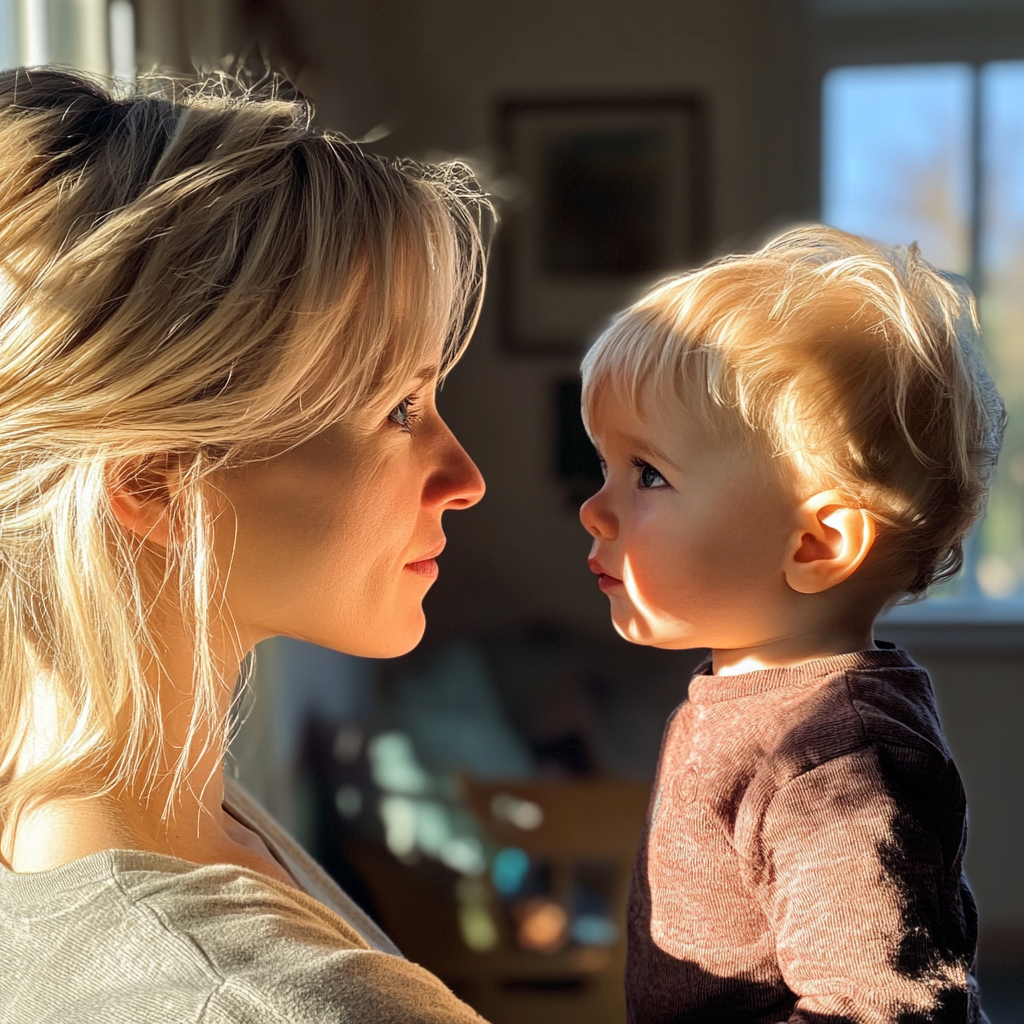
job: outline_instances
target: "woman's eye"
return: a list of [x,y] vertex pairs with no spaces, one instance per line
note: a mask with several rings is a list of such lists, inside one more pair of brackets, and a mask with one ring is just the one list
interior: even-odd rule
[[653,467],[647,464],[640,466],[639,483],[640,488],[653,488],[666,486],[666,482],[660,473]]

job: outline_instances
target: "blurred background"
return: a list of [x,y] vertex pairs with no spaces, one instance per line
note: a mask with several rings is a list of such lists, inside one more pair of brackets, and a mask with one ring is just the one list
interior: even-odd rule
[[622,920],[626,886],[665,718],[686,695],[688,674],[702,654],[634,648],[615,637],[585,559],[589,545],[576,511],[600,478],[578,414],[580,356],[612,312],[664,272],[757,243],[790,223],[818,218],[891,244],[918,242],[926,260],[964,276],[979,293],[988,360],[1010,412],[1007,440],[987,518],[971,539],[967,569],[944,593],[890,615],[878,632],[905,645],[933,674],[943,721],[967,787],[971,818],[967,870],[980,907],[982,994],[993,1024],[1024,1022],[1024,63],[1024,3],[1016,0],[266,0],[0,0],[0,64],[62,63],[129,80],[149,69],[272,68],[315,101],[318,121],[386,154],[467,158],[487,182],[503,211],[487,303],[475,341],[440,395],[441,409],[488,479],[482,505],[449,518],[441,578],[427,599],[428,631],[422,647],[405,658],[374,664],[284,639],[264,644],[230,768],[379,920],[411,958],[426,964],[492,1021],[622,1022]]

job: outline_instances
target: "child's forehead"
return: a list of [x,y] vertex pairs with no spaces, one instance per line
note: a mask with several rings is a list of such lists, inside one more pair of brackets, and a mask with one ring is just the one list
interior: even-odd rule
[[624,393],[619,389],[610,388],[597,395],[590,414],[590,428],[601,449],[617,450],[655,462],[680,464],[690,461],[694,455],[720,446],[701,420],[679,396],[654,388],[646,388],[634,397]]
[[677,435],[681,433],[688,434],[702,427],[703,419],[694,405],[669,387],[651,382],[642,385],[633,393],[623,385],[608,381],[596,393],[590,409],[590,423],[595,430],[646,435],[659,433]]

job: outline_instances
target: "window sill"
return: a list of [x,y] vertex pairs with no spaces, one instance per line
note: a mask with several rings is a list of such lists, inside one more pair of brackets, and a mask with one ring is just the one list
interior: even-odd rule
[[953,653],[976,649],[999,654],[1024,653],[1024,599],[998,601],[980,599],[976,600],[934,600],[892,609],[877,621],[875,631],[879,638],[893,641],[906,648],[926,649]]

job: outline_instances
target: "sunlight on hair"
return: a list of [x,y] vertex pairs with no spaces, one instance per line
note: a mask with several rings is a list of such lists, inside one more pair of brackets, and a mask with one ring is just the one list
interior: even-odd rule
[[[438,364],[441,378],[464,351],[480,311],[491,206],[465,165],[432,166],[371,156],[346,138],[311,127],[311,108],[274,77],[249,82],[220,72],[190,86],[152,75],[135,84],[42,67],[0,72],[0,269],[0,595],[0,707],[0,831],[29,806],[61,795],[90,797],[127,787],[143,802],[162,783],[170,816],[177,792],[200,792],[219,768],[232,724],[220,698],[237,683],[238,663],[215,664],[210,631],[223,628],[241,651],[212,551],[212,524],[219,507],[210,474],[307,441],[337,421],[381,402],[426,364]],[[169,500],[170,540],[162,568],[143,557],[146,543],[119,525],[108,503],[112,475],[143,472],[159,459],[180,467],[180,488]],[[190,693],[170,695],[146,679],[162,661],[147,624],[160,602],[176,602],[187,629],[194,674]],[[15,771],[41,670],[57,720],[48,752],[34,752],[31,767]],[[181,747],[170,749],[163,731],[169,700],[182,701],[189,715]]]
[[913,599],[959,572],[964,538],[984,507],[1005,424],[1003,405],[983,364],[975,297],[962,279],[935,270],[923,260],[915,245],[894,250],[822,225],[792,228],[753,253],[729,256],[662,282],[617,317],[583,361],[583,415],[588,424],[601,394],[612,388],[639,413],[655,387],[673,392],[710,433],[762,446],[783,471],[821,490],[837,488],[870,514],[878,527],[878,540],[864,567],[892,587],[893,599]]

